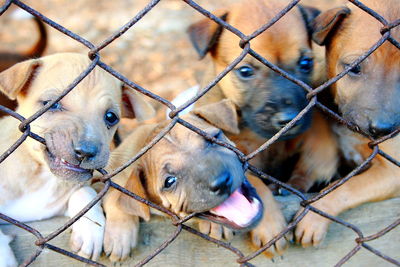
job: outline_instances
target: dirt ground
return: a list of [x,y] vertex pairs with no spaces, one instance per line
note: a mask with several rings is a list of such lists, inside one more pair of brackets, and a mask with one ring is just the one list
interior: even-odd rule
[[[120,38],[101,51],[102,60],[110,65],[130,79],[151,91],[160,94],[168,99],[172,99],[178,92],[196,84],[195,73],[201,71],[205,63],[199,61],[197,56],[188,39],[186,32],[187,27],[193,22],[201,19],[202,15],[180,0],[163,0],[141,20]],[[148,0],[123,0],[119,1],[99,0],[77,0],[73,1],[65,0],[28,0],[24,2],[51,19],[96,45],[100,43],[132,18],[151,1]],[[13,6],[0,17],[0,50],[23,50],[35,42],[37,34],[34,24],[29,20],[16,20],[11,14],[19,7]],[[88,49],[76,41],[49,27],[49,44],[45,54],[60,52],[76,52],[87,53]],[[201,0],[197,3],[210,11],[224,7],[237,0]],[[342,0],[307,0],[302,2],[316,7],[323,8],[336,2],[345,2]]]

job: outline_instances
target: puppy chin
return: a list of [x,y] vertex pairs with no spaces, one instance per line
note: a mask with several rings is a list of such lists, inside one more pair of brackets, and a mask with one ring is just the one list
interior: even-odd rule
[[54,175],[61,179],[69,182],[82,183],[92,178],[93,174],[93,169],[84,169],[77,165],[72,164],[66,161],[62,158],[56,156],[46,149],[44,152],[45,159],[50,170]]

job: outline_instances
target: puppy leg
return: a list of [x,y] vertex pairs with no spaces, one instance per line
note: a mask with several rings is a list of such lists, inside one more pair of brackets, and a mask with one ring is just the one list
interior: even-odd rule
[[233,231],[230,229],[221,225],[205,220],[199,220],[199,231],[204,234],[208,235],[213,238],[219,240],[220,240],[224,239],[230,241],[233,237]]
[[317,181],[327,181],[331,180],[337,170],[338,160],[338,148],[337,141],[327,120],[316,110],[313,117],[313,124],[310,130],[304,135],[300,159],[296,165],[291,177],[287,183],[297,189],[303,192],[307,192]]
[[11,267],[18,266],[16,259],[13,253],[9,244],[12,240],[12,238],[11,237],[6,235],[0,230],[0,266],[3,267]]
[[111,188],[104,198],[103,205],[106,216],[106,223],[104,241],[104,250],[106,254],[112,262],[123,261],[129,256],[132,249],[136,247],[138,239],[139,225],[139,217],[126,213],[120,206],[118,199],[121,193],[115,189]]
[[[104,231],[105,219],[100,203],[98,203],[90,209],[85,215],[72,225],[72,233],[70,242],[72,250],[78,253],[78,255],[95,260],[99,257],[102,251],[102,247]],[[96,195],[95,189],[86,186],[79,189],[70,196],[66,216],[72,217],[82,210]]]
[[[400,187],[399,170],[394,166],[387,164],[380,164],[377,161],[369,170],[357,176],[353,177],[341,186],[314,203],[313,202],[312,206],[329,214],[335,216],[346,210],[360,205],[367,202],[379,201],[400,195]],[[326,234],[330,220],[311,211],[298,223],[295,232],[296,241],[304,247],[319,245],[323,240]]]
[[[255,188],[263,203],[264,207],[264,213],[263,217],[260,222],[250,233],[251,239],[253,244],[257,249],[261,247],[267,243],[282,231],[287,225],[284,217],[280,209],[279,204],[275,200],[272,193],[268,187],[258,178],[251,175],[247,175],[250,182]],[[282,255],[288,245],[287,239],[288,240],[292,239],[289,233],[288,235],[278,240],[277,242],[264,252],[268,258],[272,258],[275,254]]]

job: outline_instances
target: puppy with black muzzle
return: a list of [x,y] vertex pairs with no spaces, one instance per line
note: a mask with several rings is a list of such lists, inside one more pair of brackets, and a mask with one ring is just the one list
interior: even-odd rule
[[[178,123],[173,129],[135,163],[116,176],[114,181],[135,193],[182,216],[194,213],[200,218],[200,231],[218,239],[231,236],[231,229],[250,231],[253,244],[258,248],[266,243],[286,227],[285,220],[269,189],[256,177],[250,175],[246,178],[242,164],[235,153],[224,147],[211,143],[201,136]],[[137,239],[139,216],[149,221],[150,215],[149,207],[112,188],[105,198],[103,204],[106,214],[106,224],[104,248],[112,261],[124,260],[137,243]],[[182,118],[216,138],[230,143],[221,130],[237,133],[238,129],[235,107],[229,100],[204,106],[196,109]],[[109,168],[114,169],[132,157],[167,125],[168,121],[156,124],[144,125],[136,129],[112,154]],[[287,245],[286,239],[282,238],[265,253],[270,256],[276,253],[281,254]]]
[[[29,124],[30,130],[45,139],[46,146],[30,138],[26,140],[0,164],[0,212],[15,219],[25,222],[44,219],[59,215],[73,216],[94,198],[96,192],[88,186],[83,186],[85,181],[91,178],[94,170],[106,166],[110,152],[109,147],[121,116],[132,116],[133,112],[125,106],[133,105],[135,115],[138,119],[153,115],[151,107],[138,95],[125,89],[120,81],[97,67],[86,77],[65,97],[51,106],[47,112]],[[17,99],[18,105],[17,112],[27,118],[59,96],[67,86],[73,82],[91,63],[87,56],[73,53],[61,53],[37,59],[21,62],[0,74],[0,90],[11,99]],[[101,254],[105,219],[100,204],[97,204],[72,226],[71,244],[73,251],[85,257],[95,259]],[[1,119],[2,131],[0,138],[0,152],[5,152],[22,135],[18,128],[20,122],[9,116]],[[16,266],[16,261],[8,243],[9,239],[0,231],[0,266]],[[122,103],[123,90],[128,95],[126,105]]]
[[[303,88],[284,78],[248,54],[244,59],[213,88],[195,103],[196,107],[229,98],[235,105],[238,113],[239,134],[226,133],[229,139],[233,141],[242,152],[251,153],[280,130],[299,114],[307,105],[306,93]],[[331,179],[336,170],[337,162],[336,144],[327,122],[316,110],[313,115],[309,112],[267,150],[257,155],[251,162],[255,166],[280,179],[305,192],[317,181]],[[320,11],[307,6],[297,5],[266,31],[250,41],[251,48],[270,62],[278,66],[295,77],[309,84],[324,77],[324,73],[314,71],[313,54],[311,44],[310,22]],[[242,52],[238,37],[209,19],[205,19],[190,26],[188,31],[193,45],[202,59],[209,53],[212,62],[208,68],[202,82],[203,87],[226,68]],[[243,1],[224,10],[219,10],[214,13],[245,34],[251,34],[265,24],[286,7],[289,1],[271,0]],[[292,161],[298,162],[291,168]]]
[[[379,138],[389,134],[400,127],[400,106],[398,100],[400,96],[400,50],[390,42],[386,42],[361,63],[353,68],[342,78],[332,85],[333,94],[340,111],[345,119],[355,124],[364,132],[375,138]],[[317,44],[326,46],[327,71],[329,78],[335,77],[373,46],[382,36],[381,32],[382,24],[366,12],[350,4],[328,10],[317,17],[313,23],[313,38]],[[372,160],[369,169],[355,176],[339,187],[314,203],[313,206],[331,215],[335,216],[344,211],[367,202],[384,200],[393,197],[400,196],[400,168],[379,155]],[[346,160],[357,165],[361,164],[372,152],[368,144],[370,140],[342,126],[337,126],[336,130],[341,151]],[[321,243],[326,234],[330,220],[310,211],[299,223],[295,233],[297,241],[304,246],[317,245]],[[390,23],[400,18],[400,1],[396,0],[381,1],[373,0],[364,0],[364,4],[379,14]],[[378,145],[380,149],[396,160],[400,160],[400,137],[396,136]],[[391,29],[391,36],[395,39],[400,40],[400,28]]]

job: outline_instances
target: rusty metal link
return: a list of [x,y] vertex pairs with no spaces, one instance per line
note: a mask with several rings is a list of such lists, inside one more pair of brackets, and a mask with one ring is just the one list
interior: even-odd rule
[[[0,151],[0,164],[16,150],[29,137],[45,145],[45,139],[30,130],[30,124],[50,109],[50,107],[71,92],[96,67],[100,67],[124,83],[130,88],[158,102],[163,106],[170,109],[169,116],[172,120],[163,128],[129,160],[116,169],[109,172],[102,169],[97,170],[100,175],[93,180],[102,183],[103,187],[93,200],[89,203],[77,214],[56,230],[45,236],[37,230],[24,223],[0,213],[0,219],[8,222],[32,234],[36,239],[35,243],[37,250],[24,261],[20,266],[28,266],[34,262],[44,249],[48,249],[60,254],[93,266],[104,266],[104,265],[48,243],[71,226],[100,201],[109,190],[117,190],[137,201],[157,210],[167,215],[176,229],[165,241],[145,258],[135,264],[141,267],[149,262],[171,244],[183,230],[233,252],[238,257],[236,261],[243,266],[253,266],[249,261],[255,258],[272,246],[277,241],[292,231],[308,212],[313,212],[322,216],[327,219],[351,230],[357,235],[354,248],[345,255],[335,266],[341,266],[363,248],[392,264],[400,266],[400,262],[372,247],[367,242],[380,238],[400,225],[400,218],[374,234],[367,236],[356,226],[317,208],[313,205],[369,166],[376,156],[382,157],[395,166],[400,167],[400,162],[380,149],[379,145],[399,134],[400,128],[379,139],[373,139],[368,133],[364,132],[356,125],[348,121],[318,101],[317,96],[346,75],[353,68],[365,60],[387,41],[400,49],[400,42],[391,36],[391,31],[400,25],[400,19],[390,22],[375,11],[357,0],[347,0],[352,4],[370,15],[382,24],[380,32],[382,36],[378,41],[337,75],[319,86],[314,88],[269,61],[251,48],[251,41],[267,30],[299,4],[301,0],[292,0],[270,20],[249,35],[246,35],[228,23],[222,18],[216,16],[192,0],[182,0],[188,7],[195,10],[207,18],[215,22],[238,37],[238,46],[242,48],[242,52],[220,73],[213,79],[193,97],[180,106],[176,107],[169,101],[135,83],[102,61],[99,53],[129,30],[134,28],[135,24],[148,14],[152,9],[156,8],[160,0],[152,0],[131,19],[97,45],[92,43],[42,14],[20,0],[6,0],[0,8],[0,16],[13,4],[25,10],[48,25],[88,48],[88,58],[92,61],[83,72],[71,82],[57,98],[49,102],[29,118],[25,118],[16,112],[0,105],[0,110],[19,121],[19,128],[21,135],[16,142],[5,151]],[[256,251],[247,255],[227,242],[215,239],[196,230],[184,223],[197,215],[193,213],[182,218],[173,212],[142,197],[135,194],[112,180],[117,175],[136,162],[165,136],[177,123],[197,133],[209,141],[224,147],[234,152],[243,164],[243,169],[252,173],[261,179],[277,185],[287,190],[300,199],[301,208],[286,228]],[[240,63],[247,56],[251,56],[273,71],[295,84],[303,88],[307,94],[308,104],[295,118],[258,148],[246,155],[230,143],[217,139],[179,117],[180,112],[201,98]],[[371,154],[361,163],[345,176],[333,183],[316,195],[309,197],[298,190],[258,169],[248,162],[276,142],[313,108],[317,109],[337,123],[345,126],[350,130],[368,138]]]

